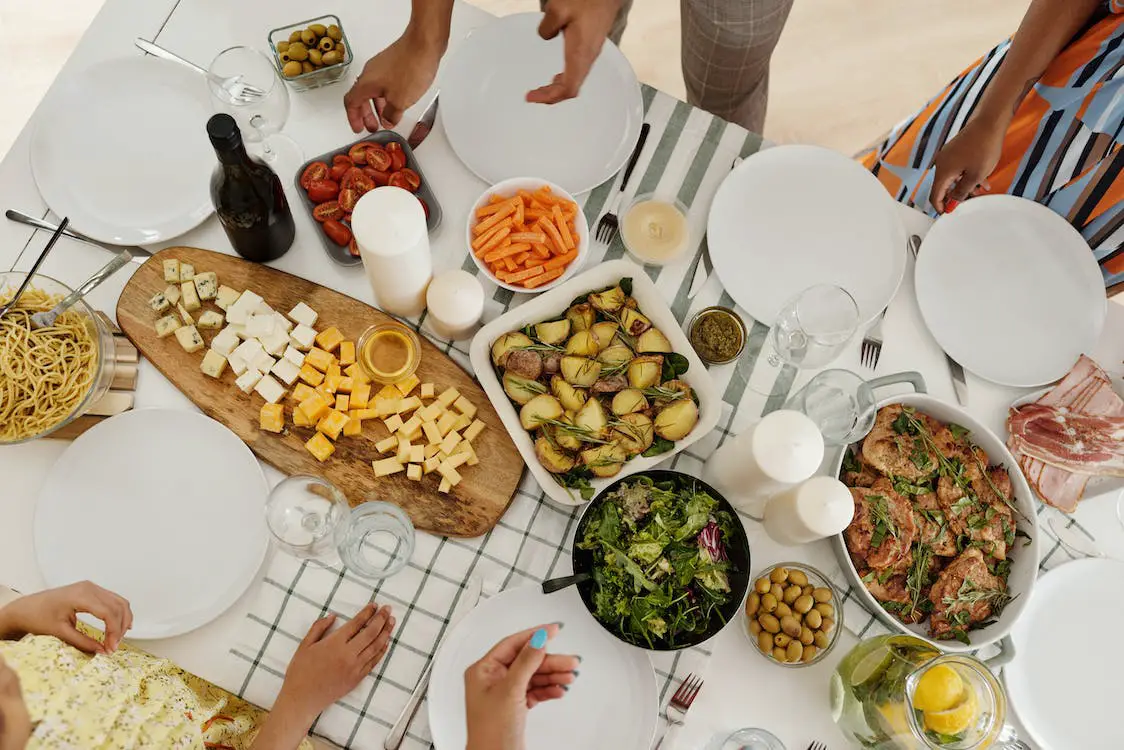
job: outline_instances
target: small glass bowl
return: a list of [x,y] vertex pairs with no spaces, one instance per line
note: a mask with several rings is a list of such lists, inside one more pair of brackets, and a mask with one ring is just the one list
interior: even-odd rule
[[[625,248],[634,259],[643,264],[661,266],[673,262],[683,256],[690,246],[690,231],[687,221],[687,207],[675,198],[652,193],[646,193],[635,196],[625,210],[621,213],[620,222],[621,229],[620,236]],[[639,204],[650,201],[672,205],[683,218],[684,234],[680,246],[667,256],[658,258],[653,258],[638,252],[629,241],[628,216]]]
[[[274,29],[269,32],[268,39],[272,61],[277,68],[280,77],[295,91],[300,92],[307,91],[331,84],[342,78],[353,60],[353,51],[345,29],[337,16],[330,14]],[[344,45],[344,59],[339,63],[330,66],[326,66],[292,77],[286,77],[283,73],[279,53],[276,46],[278,42],[288,41],[292,31],[301,31],[316,23],[326,26],[337,25],[340,29],[342,37],[339,43]]]
[[[394,322],[389,322],[371,326],[362,333],[358,340],[356,351],[357,361],[361,369],[373,381],[383,385],[390,385],[406,379],[415,374],[421,359],[421,343],[417,334],[410,327]],[[387,331],[394,331],[404,336],[410,344],[411,350],[406,366],[399,372],[392,376],[376,371],[368,365],[365,353],[367,343],[378,334]]]
[[[843,603],[834,586],[819,570],[806,564],[797,562],[780,562],[768,566],[753,576],[741,617],[741,629],[755,651],[775,664],[790,668],[798,668],[810,666],[822,660],[834,646],[843,627]],[[770,653],[766,654],[759,646],[758,637],[749,630],[751,618],[747,611],[752,598],[757,592],[755,586],[759,578],[768,577],[778,568],[784,568],[790,571],[801,571],[807,578],[809,584],[817,588],[825,588],[830,591],[834,625],[826,634],[828,641],[826,646],[818,647],[814,656],[809,661],[781,662]]]
[[[721,306],[711,306],[702,309],[692,317],[687,327],[687,334],[692,346],[703,362],[710,365],[721,365],[728,364],[737,360],[744,350],[748,335],[746,325],[742,319],[736,312],[729,308]],[[703,319],[709,315],[722,316],[732,321],[737,326],[740,336],[740,341],[736,351],[731,357],[722,359],[711,359],[703,355],[693,344],[693,335],[695,326]]]

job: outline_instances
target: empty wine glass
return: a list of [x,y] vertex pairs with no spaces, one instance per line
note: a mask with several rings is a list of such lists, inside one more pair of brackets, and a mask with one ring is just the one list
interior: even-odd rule
[[[295,170],[303,158],[302,150],[291,138],[280,134],[290,114],[290,100],[288,90],[271,60],[259,51],[246,46],[235,46],[220,52],[209,66],[208,85],[216,111],[227,113],[236,119],[245,142],[259,146],[258,157],[272,165],[281,158]],[[259,95],[245,95],[246,87],[254,87],[263,93]]]

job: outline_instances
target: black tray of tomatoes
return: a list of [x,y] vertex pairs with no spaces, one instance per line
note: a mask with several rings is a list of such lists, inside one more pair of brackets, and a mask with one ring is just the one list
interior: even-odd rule
[[349,266],[360,264],[359,252],[351,232],[350,217],[355,204],[362,195],[376,187],[390,185],[405,189],[417,196],[426,214],[428,231],[432,233],[441,223],[442,211],[411,150],[403,137],[392,131],[379,131],[342,149],[332,151],[308,161],[299,169],[295,183],[310,212],[321,228],[320,238],[327,254],[339,264]]

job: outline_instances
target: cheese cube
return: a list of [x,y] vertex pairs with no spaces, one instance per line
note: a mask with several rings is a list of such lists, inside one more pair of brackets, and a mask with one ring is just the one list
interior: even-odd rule
[[379,418],[374,409],[366,408],[362,409],[355,410],[357,416],[361,419],[367,420],[368,419],[374,419]]
[[436,456],[425,459],[423,465],[424,473],[429,474],[437,470],[442,460]]
[[356,436],[361,434],[362,428],[362,420],[349,414],[349,418],[347,423],[344,428],[343,433],[346,436]]
[[314,326],[318,318],[318,313],[303,302],[299,302],[288,314],[289,318],[296,323],[309,327]]
[[343,379],[342,376],[336,375],[327,375],[325,378],[325,387],[333,394],[339,390],[339,386]]
[[398,409],[399,399],[395,399],[375,398],[374,407],[380,417],[384,417],[398,414]]
[[404,438],[400,438],[396,454],[396,460],[400,463],[404,464],[409,463],[412,455],[412,444]]
[[421,407],[422,403],[419,398],[412,396],[401,400],[398,406],[398,414],[404,414],[413,411]]
[[253,339],[248,339],[242,343],[234,350],[235,354],[249,364],[252,364],[254,360],[258,358],[260,354],[264,353],[264,350],[259,342]]
[[185,262],[181,262],[180,267],[180,272],[179,277],[181,282],[193,281],[195,274],[194,266]]
[[337,327],[333,326],[318,333],[315,339],[317,345],[321,348],[329,352],[335,351],[343,341],[344,337]]
[[436,457],[440,452],[440,445],[437,443],[432,443],[425,446],[424,455],[427,459],[432,457]]
[[262,299],[251,311],[252,314],[267,315],[272,316],[276,314],[273,308]]
[[354,364],[356,361],[355,343],[350,341],[344,341],[340,343],[339,354],[339,358],[341,366],[346,366]]
[[214,272],[205,272],[195,275],[193,280],[198,296],[202,300],[212,300],[216,298],[218,287],[217,274]]
[[365,408],[369,405],[370,391],[370,386],[367,384],[353,382],[351,390],[351,403],[354,408]]
[[408,432],[399,432],[412,442],[419,440],[423,437],[420,427]]
[[410,450],[410,463],[420,464],[425,460],[424,453],[424,446],[420,445],[413,445]]
[[403,397],[408,396],[413,389],[421,382],[415,375],[412,375],[394,384],[394,386],[400,393]]
[[290,395],[293,400],[298,404],[313,395],[315,392],[310,386],[302,382],[303,383],[297,383]]
[[293,423],[295,426],[306,427],[314,426],[314,422],[307,417],[299,408],[295,408],[292,413]]
[[250,338],[246,333],[245,325],[243,325],[230,322],[229,315],[227,317],[227,324],[226,328],[238,337],[240,341],[244,341]]
[[438,473],[453,486],[457,485],[461,480],[461,475],[457,472],[456,468],[450,465],[447,458],[438,468]]
[[248,369],[236,379],[236,386],[245,393],[249,394],[255,387],[262,377],[262,373],[254,369]]
[[336,410],[346,412],[349,408],[349,397],[346,395],[337,395],[336,400],[335,399],[336,404],[335,408]]
[[164,312],[170,308],[172,303],[169,302],[166,296],[162,291],[151,297],[148,303],[155,313],[160,313]]
[[468,441],[473,441],[482,432],[486,425],[481,420],[476,419],[466,428],[463,434],[463,438]]
[[300,402],[298,408],[311,420],[315,422],[327,414],[330,410],[330,402],[318,393],[314,393],[313,395]]
[[163,261],[163,273],[165,281],[171,283],[178,283],[181,281],[180,276],[181,267],[179,259],[168,259]]
[[424,399],[434,398],[435,394],[435,385],[432,383],[422,383],[420,390],[420,396]]
[[195,321],[193,317],[187,309],[185,309],[183,305],[176,304],[177,313],[184,325],[194,325]]
[[471,443],[463,439],[454,450],[454,452],[450,458],[464,454],[465,458],[463,462],[471,466],[479,463],[478,459]]
[[283,329],[286,335],[293,329],[293,324],[283,315],[275,311],[271,314],[275,322],[275,328]]
[[306,449],[316,457],[320,462],[324,462],[335,451],[335,447],[322,433],[318,432],[304,444]]
[[451,432],[445,436],[440,446],[441,451],[447,454],[452,454],[453,450],[461,440],[459,433]]
[[422,422],[419,417],[414,416],[408,420],[399,428],[398,432],[405,435],[408,435],[421,428]]
[[262,345],[266,352],[275,357],[281,357],[288,346],[288,335],[282,330],[276,327],[272,333],[264,337],[259,337],[259,341]]
[[274,375],[286,385],[291,386],[299,379],[300,368],[287,359],[278,359],[269,372]]
[[169,315],[157,320],[155,324],[155,329],[159,338],[164,338],[176,332],[183,324],[179,317],[173,315]]
[[224,317],[221,313],[207,309],[200,317],[198,323],[198,328],[213,329],[217,329],[222,328],[224,321]]
[[353,378],[357,383],[370,384],[372,382],[370,378],[363,369],[356,364],[347,366],[344,370],[344,374]]
[[227,322],[244,326],[250,317],[250,313],[243,307],[239,306],[236,302],[228,307],[226,311]]
[[453,425],[453,430],[459,432],[470,426],[472,419],[465,415],[462,414],[457,416],[457,420]]
[[287,360],[291,362],[299,368],[303,365],[305,356],[302,352],[290,344],[283,353],[283,357]]
[[423,473],[422,468],[419,464],[412,463],[407,466],[407,478],[416,481],[421,481]]
[[260,339],[268,336],[273,333],[276,324],[272,315],[264,315],[254,314],[250,315],[245,325],[247,333],[251,338],[256,338]]
[[402,419],[396,414],[384,420],[384,425],[389,432],[393,434],[399,430],[403,423]]
[[181,346],[185,351],[190,353],[198,351],[204,347],[204,341],[195,326],[184,326],[179,328],[175,331],[175,335]]
[[449,434],[457,420],[457,415],[451,412],[447,412],[441,416],[437,423],[438,429],[443,437]]
[[445,494],[449,493],[453,485],[448,479],[443,477],[438,487],[438,491]]
[[376,477],[388,476],[400,472],[404,469],[403,465],[393,458],[389,458],[376,461],[372,464]]
[[418,410],[416,413],[423,421],[431,421],[436,422],[445,411],[441,404],[435,402],[424,407]]
[[336,410],[330,410],[317,422],[316,429],[327,436],[334,440],[338,439],[349,418],[346,414]]
[[277,361],[267,353],[263,351],[259,354],[251,361],[247,362],[250,366],[264,373],[270,371],[275,363]]
[[226,367],[227,363],[226,357],[212,349],[206,352],[201,364],[201,369],[203,373],[213,378],[220,378]]
[[461,396],[454,402],[453,407],[458,411],[471,419],[475,416],[477,409],[466,397]]
[[376,398],[401,400],[402,394],[392,385],[384,385],[376,395]]
[[244,290],[235,303],[235,305],[245,310],[247,314],[254,313],[263,301],[259,295],[249,290]]
[[172,306],[178,305],[182,295],[179,286],[174,284],[168,286],[163,293],[165,297]]
[[266,373],[255,386],[254,390],[265,399],[268,403],[275,404],[279,402],[284,396],[286,392],[285,388],[276,380]]
[[393,435],[375,444],[376,450],[380,453],[386,453],[397,450],[398,441]]
[[342,371],[337,362],[333,358],[332,362],[325,371],[325,374],[329,377],[335,376],[342,378]]
[[290,341],[296,349],[306,352],[313,347],[315,340],[316,332],[311,328],[300,323],[289,333]]
[[466,452],[455,452],[449,455],[442,463],[449,468],[457,468],[467,462],[470,458],[470,454]]
[[444,407],[449,408],[460,396],[459,391],[454,387],[450,387],[437,397],[437,401]]
[[215,298],[215,305],[225,311],[227,310],[236,302],[240,295],[240,293],[230,287],[224,285],[220,285],[217,290]]
[[282,433],[284,426],[284,409],[280,404],[266,403],[261,408],[259,416],[259,424],[261,429],[267,431],[275,433]]
[[426,421],[422,423],[422,428],[428,443],[433,444],[440,444],[443,438],[436,424],[432,421]]
[[300,369],[300,379],[314,387],[320,385],[323,381],[324,375],[307,364],[304,364]]
[[313,347],[308,352],[305,358],[305,364],[310,365],[321,372],[326,373],[327,369],[332,363],[332,357],[330,353],[320,348]]
[[200,309],[201,303],[197,293],[193,282],[185,281],[181,285],[181,302],[188,311],[194,311]]
[[227,356],[228,363],[236,376],[240,376],[249,369],[248,364],[233,351]]

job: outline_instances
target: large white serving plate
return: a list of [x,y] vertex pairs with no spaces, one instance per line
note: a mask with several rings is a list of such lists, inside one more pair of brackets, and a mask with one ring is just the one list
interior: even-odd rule
[[536,32],[543,16],[539,12],[504,16],[476,29],[460,43],[443,66],[441,76],[441,118],[453,150],[470,170],[490,185],[529,173],[551,181],[573,194],[582,194],[610,178],[623,166],[636,144],[643,118],[643,105],[638,81],[626,58],[614,44],[606,41],[577,98],[550,106],[526,102],[527,92],[550,83],[564,68],[563,34],[545,42]]
[[655,467],[701,439],[717,425],[721,414],[721,398],[705,367],[691,346],[679,323],[654,284],[642,268],[628,261],[616,260],[602,264],[545,293],[524,302],[482,328],[473,339],[470,350],[472,367],[527,465],[548,498],[564,505],[579,505],[585,503],[578,494],[559,485],[537,458],[532,437],[521,425],[518,412],[504,391],[491,360],[491,344],[503,333],[520,330],[527,325],[561,317],[576,297],[612,286],[625,276],[633,280],[632,296],[638,301],[639,308],[668,339],[674,352],[687,357],[689,369],[680,379],[689,384],[699,398],[699,422],[686,437],[676,442],[673,450],[655,457],[638,456],[625,463],[620,473],[610,478],[592,478],[591,483],[596,493],[623,476]]
[[526,747],[536,750],[572,750],[576,748],[624,750],[648,750],[658,723],[659,703],[655,673],[645,652],[614,639],[589,615],[574,588],[546,596],[537,586],[505,591],[479,604],[451,632],[435,658],[429,693],[429,723],[436,750],[463,750],[466,743],[464,689],[464,670],[483,656],[499,641],[514,633],[546,623],[563,622],[563,630],[546,646],[549,652],[582,656],[580,675],[563,699],[540,704],[529,712],[526,731]]
[[906,260],[906,234],[894,202],[879,181],[858,163],[833,151],[816,146],[794,145],[765,149],[747,158],[726,177],[716,194],[708,218],[708,247],[715,271],[732,298],[758,321],[770,326],[783,305],[807,287],[819,284],[833,284],[845,288],[856,300],[862,324],[872,321],[888,306],[903,278]]
[[152,57],[134,56],[103,61],[63,80],[61,90],[51,92],[34,119],[30,148],[32,173],[42,197],[56,215],[69,217],[72,227],[100,241],[113,244],[148,244],[170,239],[198,225],[211,214],[210,175],[216,161],[204,129],[211,112],[205,78],[179,65]]
[[239,438],[220,424],[198,413],[179,410],[148,409],[127,412],[101,422],[76,439],[60,456],[41,491],[34,520],[34,545],[38,563],[47,585],[54,587],[88,579],[129,599],[135,620],[128,637],[142,639],[170,637],[183,634],[213,620],[233,604],[254,580],[268,546],[263,509],[268,487],[258,461]]
[[1089,631],[1104,627],[1111,633],[1124,617],[1124,562],[1108,559],[1083,559],[1062,564],[1042,577],[1026,617],[1021,619],[1013,633],[1018,652],[1017,658],[1005,668],[1004,679],[1011,704],[1038,747],[1060,750],[1064,748],[1118,748],[1124,745],[1120,727],[1120,675],[1124,673],[1124,649],[1103,647],[1094,655],[1079,656],[1061,643],[1065,633],[1073,632],[1076,620],[1090,624]]
[[988,380],[1011,387],[1031,387],[1047,384],[1064,376],[1082,354],[1089,354],[1098,341],[1108,309],[1102,275],[1088,244],[1069,222],[1053,211],[1030,200],[1003,194],[970,199],[937,221],[925,237],[914,269],[918,304],[926,324],[941,347],[963,367]]

